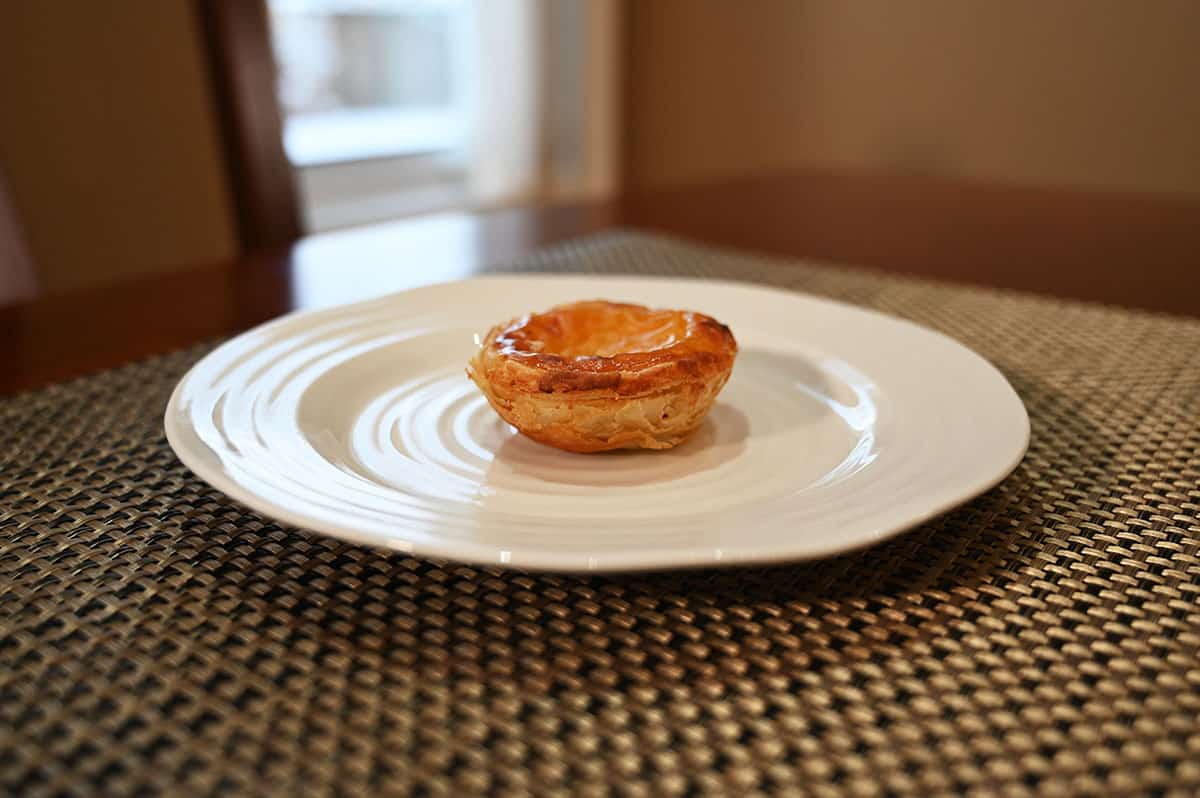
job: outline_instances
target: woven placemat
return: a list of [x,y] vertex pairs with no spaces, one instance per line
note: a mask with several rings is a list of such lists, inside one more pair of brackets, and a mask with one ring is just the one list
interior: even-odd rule
[[912,533],[860,554],[789,567],[594,578],[520,574],[391,555],[297,531],[251,513],[190,475],[165,444],[160,418],[170,391],[204,346],[0,402],[0,788],[19,795],[162,793],[679,795],[1196,794],[1200,780],[1200,323],[716,251],[643,235],[611,234],[559,247],[512,267],[519,270],[724,276],[786,286],[871,306],[943,330],[991,359],[1011,380],[1031,412],[1033,444],[1024,462],[1000,488]]

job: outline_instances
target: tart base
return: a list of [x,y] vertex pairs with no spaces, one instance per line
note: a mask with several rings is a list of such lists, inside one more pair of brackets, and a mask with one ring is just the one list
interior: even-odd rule
[[567,451],[586,453],[624,449],[669,449],[685,441],[700,425],[728,378],[727,372],[701,382],[680,384],[659,393],[634,398],[616,397],[579,398],[563,394],[524,394],[506,397],[499,396],[474,368],[467,373],[484,394],[492,407],[502,419],[533,440]]

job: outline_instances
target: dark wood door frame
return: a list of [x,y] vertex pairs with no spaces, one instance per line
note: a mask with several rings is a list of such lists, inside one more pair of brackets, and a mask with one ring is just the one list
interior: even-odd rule
[[17,217],[16,207],[10,196],[4,174],[0,169],[0,306],[32,299],[37,294],[38,284],[33,263],[22,228]]
[[224,143],[242,250],[248,254],[274,250],[295,240],[302,232],[294,169],[284,154],[282,116],[276,92],[277,69],[271,44],[267,0],[193,0],[207,47],[215,99]]

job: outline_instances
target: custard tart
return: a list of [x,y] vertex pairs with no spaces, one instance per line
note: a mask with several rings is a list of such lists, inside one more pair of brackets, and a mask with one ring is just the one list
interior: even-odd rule
[[466,371],[502,419],[533,440],[568,451],[589,452],[631,448],[668,449],[680,443],[697,429],[731,374],[738,347],[729,328],[706,315],[688,311],[651,309],[639,305],[587,300],[514,319],[490,329]]

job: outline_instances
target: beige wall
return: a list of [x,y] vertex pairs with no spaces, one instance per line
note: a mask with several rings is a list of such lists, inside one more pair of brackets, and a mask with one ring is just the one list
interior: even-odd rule
[[660,187],[790,167],[923,174],[1039,185],[1200,194],[1200,2],[1193,0],[759,0],[631,0],[629,11],[626,179],[634,187]]
[[74,0],[25,0],[0,3],[0,159],[43,287],[52,292],[132,274],[183,267],[233,256],[236,246],[231,208],[202,54],[199,27],[189,0],[121,0],[117,2],[78,2]]

